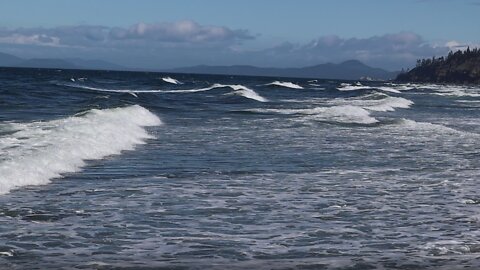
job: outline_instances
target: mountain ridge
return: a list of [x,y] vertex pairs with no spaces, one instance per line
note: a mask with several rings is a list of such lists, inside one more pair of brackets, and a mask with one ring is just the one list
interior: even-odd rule
[[88,69],[111,70],[128,70],[128,68],[112,63],[103,60],[91,59],[88,60],[79,58],[69,58],[65,59],[55,58],[36,58],[26,59],[22,58],[9,54],[0,52],[0,67],[8,67],[31,68],[50,68],[73,69]]
[[311,66],[296,68],[285,68],[259,67],[247,65],[213,66],[201,65],[171,69],[167,72],[178,73],[207,74],[226,75],[263,76],[280,77],[317,78],[324,79],[335,79],[354,80],[370,78],[374,80],[386,80],[393,79],[397,76],[398,72],[392,72],[377,68],[371,67],[357,60],[348,60],[338,64],[330,63],[319,64]]
[[46,68],[75,69],[110,70],[139,71],[146,71],[176,73],[206,74],[223,75],[265,76],[270,77],[287,77],[348,80],[387,80],[394,79],[398,73],[384,70],[385,69],[371,67],[357,60],[348,60],[337,64],[333,63],[327,63],[304,67],[294,68],[259,67],[251,65],[241,65],[219,66],[200,65],[171,69],[147,69],[131,68],[125,67],[102,60],[89,60],[78,58],[54,59],[56,58],[41,58],[25,59],[4,53],[0,53],[0,66],[7,67]]

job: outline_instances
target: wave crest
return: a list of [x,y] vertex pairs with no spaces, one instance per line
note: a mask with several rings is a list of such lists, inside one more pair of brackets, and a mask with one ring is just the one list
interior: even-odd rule
[[79,84],[64,84],[63,86],[78,88],[88,90],[103,92],[126,93],[131,94],[135,96],[139,93],[189,93],[202,92],[211,90],[219,88],[230,88],[235,91],[231,94],[236,94],[244,97],[262,102],[267,102],[268,100],[257,93],[253,90],[245,86],[241,85],[233,85],[215,84],[211,86],[203,88],[185,89],[163,90],[160,89],[156,90],[145,90],[123,89],[109,89],[87,86]]
[[0,138],[0,194],[22,186],[46,184],[52,179],[60,177],[65,173],[79,171],[85,164],[85,160],[98,160],[110,155],[120,154],[123,150],[133,150],[136,145],[144,143],[146,139],[152,138],[144,128],[148,126],[157,126],[162,124],[161,120],[155,115],[141,106],[134,105],[127,107],[101,110],[93,109],[79,116],[69,117],[45,122],[15,123],[10,124],[13,133]]
[[181,82],[173,78],[169,77],[164,77],[161,79],[165,82],[173,84],[182,84]]
[[357,124],[372,124],[380,122],[375,118],[370,115],[370,112],[361,107],[349,105],[338,105],[340,106],[323,107],[319,107],[308,109],[253,109],[248,111],[263,113],[274,113],[288,115],[293,115],[297,114],[302,115],[306,115],[307,119],[326,122],[348,123]]
[[274,82],[266,84],[267,86],[270,85],[283,87],[295,89],[304,89],[303,87],[297,84],[295,84],[291,82],[274,81]]

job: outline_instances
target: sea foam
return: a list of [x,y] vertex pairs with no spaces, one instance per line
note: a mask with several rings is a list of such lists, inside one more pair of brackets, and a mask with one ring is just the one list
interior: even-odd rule
[[221,87],[229,87],[233,89],[234,90],[233,94],[235,94],[251,99],[262,102],[266,102],[269,101],[265,98],[261,96],[253,90],[249,88],[242,85],[224,85]]
[[370,115],[370,112],[363,108],[358,106],[346,105],[340,105],[338,106],[322,107],[318,107],[307,109],[253,109],[248,111],[263,113],[272,113],[288,115],[302,115],[306,116],[306,119],[310,120],[326,122],[348,123],[355,124],[372,124],[380,122],[375,118]]
[[136,145],[145,143],[146,139],[152,138],[144,127],[161,125],[161,120],[155,115],[141,106],[134,105],[127,107],[101,110],[93,109],[79,115],[45,122],[13,123],[8,124],[10,131],[7,135],[0,137],[0,194],[6,193],[15,188],[30,185],[47,184],[51,179],[61,177],[63,173],[77,172],[84,166],[86,160],[98,160],[110,155],[120,154],[123,150],[133,150]]
[[354,85],[346,83],[342,83],[339,87],[336,88],[337,90],[342,91],[347,91],[368,90],[372,90],[370,89],[386,92],[395,93],[399,94],[402,91],[412,90],[414,88],[402,85],[379,86],[374,87],[362,85],[361,83],[358,83]]
[[407,119],[402,119],[402,121],[400,122],[402,130],[414,129],[418,131],[422,131],[435,134],[432,136],[441,136],[447,134],[463,138],[467,137],[474,138],[478,138],[480,135],[472,132],[459,130],[441,124],[437,124],[428,122],[418,122],[413,120]]
[[182,84],[181,82],[173,78],[169,77],[163,77],[162,80],[168,83],[175,84]]
[[230,94],[236,94],[244,97],[262,102],[267,102],[268,100],[257,93],[253,90],[245,86],[241,85],[234,85],[214,84],[208,87],[201,88],[185,89],[173,89],[169,90],[157,89],[148,90],[136,89],[110,89],[94,87],[78,84],[66,84],[62,85],[65,86],[82,89],[103,92],[126,93],[131,94],[135,96],[140,93],[188,93],[203,92],[219,88],[229,88],[235,90]]
[[[332,101],[333,104],[340,105],[351,105],[361,107],[368,110],[373,111],[386,112],[393,111],[397,108],[401,108],[406,109],[411,107],[414,103],[413,101],[400,97],[393,97],[386,95],[381,95],[384,97],[380,99],[344,99],[336,100]],[[374,94],[370,96],[375,96]]]
[[265,85],[270,85],[283,87],[295,89],[303,89],[303,87],[299,85],[295,84],[291,82],[274,81],[274,82]]

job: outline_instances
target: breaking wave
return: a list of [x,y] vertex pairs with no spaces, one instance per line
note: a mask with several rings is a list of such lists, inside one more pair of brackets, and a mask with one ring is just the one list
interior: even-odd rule
[[413,120],[407,119],[402,119],[401,124],[403,130],[413,130],[429,132],[434,134],[434,136],[440,136],[443,134],[449,134],[454,136],[465,137],[476,137],[480,136],[479,134],[466,131],[458,130],[441,124],[437,124],[426,122],[418,122]]
[[414,89],[415,88],[410,86],[404,85],[396,85],[390,84],[390,86],[374,86],[376,87],[363,85],[360,83],[353,84],[345,83],[341,83],[340,86],[336,88],[337,90],[342,91],[351,91],[364,90],[368,90],[372,89],[377,90],[384,92],[397,93],[397,94],[402,92],[400,91],[406,91]]
[[460,86],[440,86],[434,90],[437,90],[434,94],[442,96],[446,96],[465,97],[480,97],[480,89],[476,88]]
[[365,86],[358,82],[357,83],[353,85],[348,83],[341,83],[339,87],[337,87],[337,90],[342,91],[352,91],[368,89],[372,89],[373,88],[369,86]]
[[266,84],[266,85],[270,85],[284,87],[294,89],[304,89],[303,87],[297,84],[295,84],[291,82],[274,81],[274,82]]
[[261,96],[253,90],[249,88],[242,85],[221,85],[221,87],[229,87],[233,89],[234,90],[233,94],[235,94],[251,99],[262,102],[266,102],[269,101],[265,98]]
[[175,84],[182,84],[181,82],[173,78],[169,77],[163,77],[162,80],[168,83]]
[[18,123],[11,123],[7,124],[10,131],[7,135],[0,137],[0,194],[8,192],[12,189],[28,185],[38,185],[48,183],[51,179],[61,177],[63,173],[77,172],[84,166],[86,160],[98,160],[110,155],[116,155],[125,150],[133,150],[136,145],[145,143],[145,140],[152,138],[144,127],[161,125],[161,120],[155,115],[146,109],[138,105],[126,107],[100,110],[96,109],[91,110],[81,115],[44,122]]
[[380,122],[369,114],[371,113],[363,108],[357,106],[347,105],[341,105],[339,106],[323,107],[319,107],[308,109],[253,109],[248,111],[260,113],[272,113],[288,115],[304,115],[308,117],[308,119],[313,120],[327,122],[347,123],[360,124],[372,124]]
[[391,111],[395,111],[395,108],[410,108],[414,103],[413,101],[400,97],[392,97],[387,95],[381,94],[375,94],[373,95],[365,96],[369,98],[381,95],[384,98],[378,99],[341,99],[332,101],[333,104],[338,105],[351,105],[361,107],[368,110],[373,111],[386,112]]
[[229,88],[233,90],[230,94],[235,94],[251,99],[262,102],[267,102],[268,100],[257,93],[253,90],[245,86],[241,85],[233,85],[215,84],[211,86],[203,88],[186,89],[164,90],[159,89],[157,90],[148,90],[126,89],[109,89],[87,86],[79,84],[62,84],[65,86],[83,89],[102,92],[126,93],[131,94],[135,96],[140,93],[189,93],[202,92],[211,90],[219,88]]

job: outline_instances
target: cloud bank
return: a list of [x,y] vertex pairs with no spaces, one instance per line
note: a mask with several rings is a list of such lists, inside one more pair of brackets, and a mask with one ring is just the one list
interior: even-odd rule
[[287,59],[291,63],[298,65],[314,65],[319,63],[344,61],[350,59],[357,59],[371,65],[395,69],[412,66],[418,58],[429,57],[435,55],[439,56],[448,53],[449,49],[447,45],[435,45],[427,42],[420,36],[414,33],[408,32],[400,32],[402,33],[389,34],[364,38],[342,38],[335,35],[325,36],[317,38],[306,44],[299,44],[285,43],[263,52],[267,56],[274,59],[282,58]]
[[434,44],[427,41],[417,34],[410,32],[403,32],[363,38],[343,38],[335,35],[321,36],[305,43],[286,42],[257,50],[243,49],[246,42],[255,42],[260,36],[243,29],[233,29],[223,26],[202,25],[193,21],[185,20],[174,22],[148,23],[138,23],[128,27],[113,27],[84,25],[47,28],[22,28],[14,29],[0,28],[0,51],[8,52],[27,57],[53,57],[57,58],[80,57],[91,59],[95,58],[107,60],[131,67],[144,68],[167,68],[201,64],[220,65],[244,64],[262,66],[286,67],[314,65],[329,62],[339,62],[352,59],[357,59],[370,65],[395,70],[412,67],[419,58],[444,55],[449,51],[475,45],[450,40],[444,44]]
[[192,21],[187,20],[170,23],[157,23],[151,24],[139,23],[127,28],[83,25],[79,26],[66,26],[51,28],[26,28],[12,29],[0,28],[0,43],[46,46],[61,47],[96,47],[133,45],[154,46],[189,44],[194,46],[217,45],[223,45],[236,43],[255,38],[246,30],[233,30],[226,27],[214,26],[204,26]]

